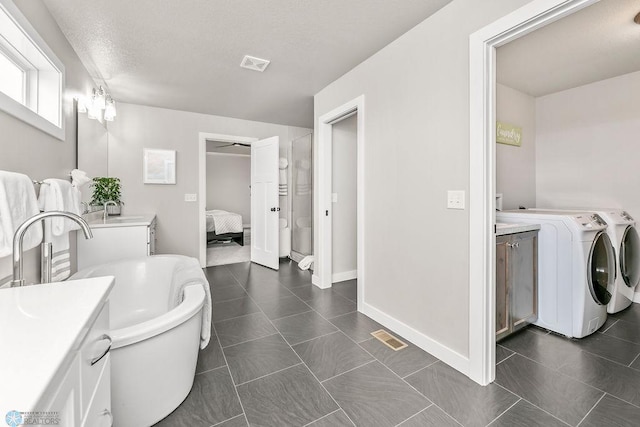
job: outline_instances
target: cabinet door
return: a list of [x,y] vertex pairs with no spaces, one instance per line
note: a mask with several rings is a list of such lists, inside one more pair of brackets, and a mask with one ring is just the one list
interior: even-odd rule
[[510,291],[511,297],[511,309],[513,328],[515,330],[537,319],[537,234],[534,232],[530,233],[520,233],[512,236],[511,261],[511,287]]
[[509,239],[501,236],[496,238],[496,288],[495,292],[496,300],[496,338],[499,339],[505,336],[509,331],[509,321],[508,288],[507,284],[508,278],[508,256],[510,249],[508,245]]

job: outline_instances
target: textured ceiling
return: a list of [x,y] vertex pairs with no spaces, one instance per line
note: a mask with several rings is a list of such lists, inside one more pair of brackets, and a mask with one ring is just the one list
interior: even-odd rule
[[[97,80],[103,79],[116,100],[125,102],[297,126],[312,127],[314,94],[451,1],[446,0],[129,0],[45,0],[46,5],[85,65]],[[265,73],[241,69],[239,65],[245,53],[272,61]]]
[[497,81],[505,85],[537,97],[640,70],[640,26],[634,23],[633,18],[640,10],[640,0],[603,0],[597,3],[497,49]]

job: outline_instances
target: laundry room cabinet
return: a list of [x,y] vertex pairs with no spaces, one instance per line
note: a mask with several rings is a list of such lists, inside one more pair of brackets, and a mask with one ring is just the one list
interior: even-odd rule
[[496,339],[499,340],[515,332],[525,326],[537,320],[537,302],[538,298],[537,285],[538,230],[534,230],[496,236]]

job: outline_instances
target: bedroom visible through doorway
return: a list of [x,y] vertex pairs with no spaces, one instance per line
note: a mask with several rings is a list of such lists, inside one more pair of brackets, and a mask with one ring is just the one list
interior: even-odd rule
[[207,140],[206,147],[206,266],[215,266],[250,261],[251,253],[251,154],[250,143]]

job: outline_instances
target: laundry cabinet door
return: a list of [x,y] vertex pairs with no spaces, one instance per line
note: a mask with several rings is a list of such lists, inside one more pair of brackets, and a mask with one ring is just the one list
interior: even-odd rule
[[511,235],[511,263],[513,267],[511,273],[510,297],[511,301],[511,313],[512,331],[516,331],[524,326],[537,320],[537,241],[538,243],[537,231],[520,233]]
[[496,325],[496,339],[499,340],[508,334],[510,330],[508,284],[509,271],[508,264],[508,257],[510,237],[508,236],[498,236],[496,239]]

